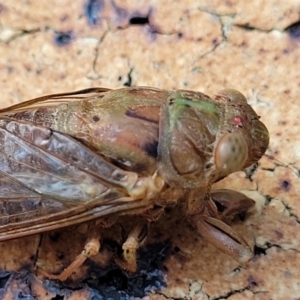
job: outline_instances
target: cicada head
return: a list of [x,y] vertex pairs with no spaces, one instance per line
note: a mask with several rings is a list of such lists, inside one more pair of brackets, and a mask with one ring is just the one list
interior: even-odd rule
[[222,102],[224,102],[224,108],[221,113],[220,124],[221,129],[218,138],[217,136],[214,154],[214,160],[216,169],[225,175],[238,171],[247,167],[258,161],[265,152],[269,143],[269,134],[267,129],[263,123],[259,120],[259,117],[247,102],[246,98],[238,91],[231,89],[225,89],[216,95],[215,100]]
[[229,89],[222,91],[213,99],[201,93],[182,90],[173,91],[161,115],[159,145],[159,169],[167,183],[173,186],[181,186],[187,188],[193,188],[211,184],[232,173],[243,169],[256,162],[264,154],[269,142],[269,134],[266,128],[252,108],[248,105],[245,97],[237,91]]

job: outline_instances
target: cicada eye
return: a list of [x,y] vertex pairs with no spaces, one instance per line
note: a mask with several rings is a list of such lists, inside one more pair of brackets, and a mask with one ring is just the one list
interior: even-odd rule
[[219,95],[219,97],[221,96],[229,98],[230,101],[235,102],[239,102],[239,103],[243,102],[247,103],[247,99],[246,98],[243,94],[236,90],[232,89],[225,89],[217,93],[217,98]]
[[234,172],[241,170],[248,157],[248,147],[245,138],[240,134],[236,132],[231,133],[226,133],[219,141],[216,147],[215,154],[215,162],[217,170],[221,171],[223,174],[227,175]]

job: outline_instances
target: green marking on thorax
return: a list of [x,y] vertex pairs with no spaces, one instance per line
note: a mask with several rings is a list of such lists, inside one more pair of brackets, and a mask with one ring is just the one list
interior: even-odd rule
[[197,100],[199,101],[193,101],[188,99],[182,98],[177,98],[173,101],[177,104],[180,105],[187,105],[194,108],[204,111],[213,113],[217,111],[217,110],[216,106],[212,103],[205,101]]
[[187,99],[178,97],[172,100],[172,109],[170,124],[170,129],[174,128],[175,123],[178,119],[182,110],[187,108],[187,106],[190,107],[213,114],[217,112],[217,108],[214,103],[212,103],[205,101],[197,100],[199,101],[194,101]]

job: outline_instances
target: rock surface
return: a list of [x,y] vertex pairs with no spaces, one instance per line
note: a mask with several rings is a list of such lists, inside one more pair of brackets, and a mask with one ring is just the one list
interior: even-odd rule
[[[0,1],[0,64],[1,108],[6,106],[43,95],[98,86],[113,88],[132,85],[145,85],[168,89],[180,88],[200,91],[211,95],[226,87],[237,89],[245,94],[270,131],[270,147],[256,169],[234,174],[214,186],[240,190],[257,201],[255,209],[244,221],[232,225],[254,248],[256,257],[244,267],[227,257],[201,239],[182,216],[180,206],[169,211],[152,227],[148,241],[139,254],[140,271],[133,276],[103,262],[112,251],[119,251],[116,241],[121,241],[120,226],[116,226],[106,233],[103,249],[94,261],[89,260],[78,272],[78,281],[63,283],[39,279],[34,276],[34,268],[37,264],[54,271],[68,264],[82,249],[86,236],[81,226],[0,243],[0,299],[152,299],[234,300],[241,299],[300,299],[300,197],[300,141],[299,137],[300,103],[300,46],[299,2],[291,0],[283,1],[205,1],[111,1],[97,0],[75,1],[68,0],[42,1]],[[129,223],[129,229],[134,221],[128,217],[121,220],[122,225]]]

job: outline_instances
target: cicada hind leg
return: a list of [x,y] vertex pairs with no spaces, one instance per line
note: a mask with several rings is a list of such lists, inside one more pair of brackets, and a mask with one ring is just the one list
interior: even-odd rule
[[212,192],[209,198],[201,202],[202,204],[198,211],[189,214],[188,218],[191,223],[205,240],[209,242],[224,253],[230,256],[241,263],[245,263],[251,259],[253,255],[251,248],[242,236],[233,230],[226,222],[230,221],[234,216],[245,213],[249,209],[254,206],[254,201],[243,194],[235,191],[223,189]]
[[80,268],[87,259],[94,256],[98,254],[101,246],[101,243],[100,243],[103,229],[111,227],[118,219],[115,217],[111,217],[109,218],[103,218],[91,223],[88,235],[88,238],[82,251],[74,260],[71,264],[58,275],[48,273],[48,272],[40,268],[37,269],[37,273],[41,275],[50,279],[58,280],[63,281],[67,280],[70,277]]

